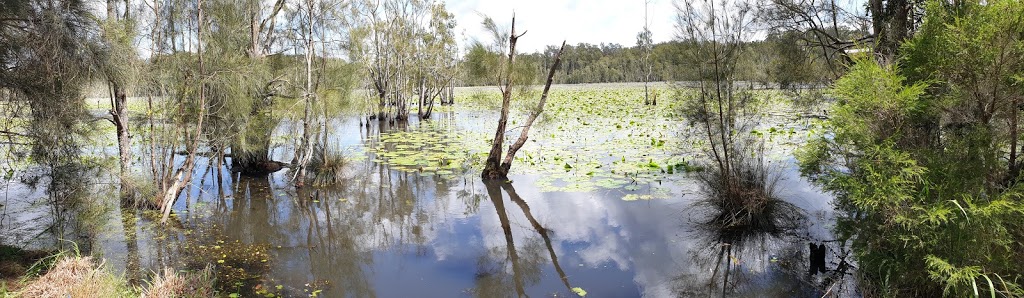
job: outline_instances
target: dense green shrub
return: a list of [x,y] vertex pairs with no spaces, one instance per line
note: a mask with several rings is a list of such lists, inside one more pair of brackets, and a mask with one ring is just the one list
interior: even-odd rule
[[867,56],[858,59],[847,74],[836,82],[831,94],[838,100],[826,125],[830,132],[804,147],[798,154],[802,170],[837,196],[837,206],[846,214],[838,223],[840,235],[851,239],[867,294],[883,296],[990,296],[1023,296],[1019,283],[1024,276],[1024,257],[1020,253],[1024,236],[1024,185],[1019,183],[1019,166],[1014,147],[1018,146],[1017,123],[1022,87],[1015,79],[1022,71],[1024,4],[1019,0],[953,4],[934,2],[929,4],[919,33],[902,47],[900,66],[882,65]]

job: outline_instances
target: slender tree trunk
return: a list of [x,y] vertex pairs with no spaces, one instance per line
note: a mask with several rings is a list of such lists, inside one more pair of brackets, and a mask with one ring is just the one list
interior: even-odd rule
[[312,74],[314,49],[313,48],[313,37],[312,33],[313,19],[313,6],[311,2],[307,0],[307,11],[310,23],[307,27],[306,38],[305,64],[306,78],[306,89],[304,97],[305,103],[303,119],[303,130],[300,145],[295,156],[299,157],[298,166],[298,171],[295,177],[297,187],[303,187],[305,181],[307,169],[310,161],[312,151],[310,122],[313,115],[312,110],[312,102],[315,97],[315,93]]
[[1018,174],[1019,168],[1017,164],[1017,147],[1019,134],[1018,129],[1019,115],[1018,117],[1019,104],[1016,96],[1011,102],[1012,106],[1010,108],[1011,112],[1010,127],[1010,142],[1009,171],[1009,176],[1010,180],[1015,180]]
[[110,111],[116,131],[118,142],[120,166],[121,175],[127,175],[131,164],[132,153],[131,150],[131,137],[129,133],[128,115],[127,108],[127,96],[122,85],[111,81],[111,86],[113,90],[113,103],[112,110]]
[[[111,109],[109,112],[112,117],[112,121],[115,127],[118,143],[120,171],[120,181],[122,205],[129,204],[132,197],[129,192],[128,188],[127,177],[129,174],[132,155],[129,130],[127,106],[127,96],[124,86],[113,78],[108,78],[108,83],[111,90]],[[117,3],[123,0],[107,0],[107,22],[120,22],[119,16],[116,9]],[[127,9],[124,16],[127,17]],[[127,8],[127,1],[124,2]]]
[[418,86],[419,95],[418,106],[418,115],[421,119],[424,118],[423,106],[425,102],[425,98],[426,94],[424,89],[425,87],[425,78],[420,78]]
[[[199,143],[202,137],[202,132],[203,124],[206,112],[206,96],[205,67],[203,57],[203,31],[204,23],[203,0],[197,0],[197,49],[198,73],[200,84],[198,109],[199,111],[195,132],[191,136],[190,144],[188,146],[188,154],[184,163],[175,173],[173,177],[173,182],[164,190],[161,208],[162,216],[161,223],[166,223],[172,209],[173,205],[180,193],[191,180],[195,164],[195,158]],[[171,159],[175,158],[171,152]]]

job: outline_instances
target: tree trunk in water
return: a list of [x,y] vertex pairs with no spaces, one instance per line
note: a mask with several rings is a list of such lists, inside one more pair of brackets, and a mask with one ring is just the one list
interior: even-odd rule
[[[115,127],[118,143],[121,183],[121,201],[122,205],[129,204],[133,196],[130,195],[127,182],[125,178],[129,173],[131,161],[131,144],[129,130],[127,106],[127,97],[125,89],[121,84],[114,79],[109,79],[108,83],[111,90],[111,108],[110,113],[112,117],[112,121]],[[108,21],[121,21],[117,13],[116,5],[119,0],[107,0],[106,12]],[[126,9],[124,17],[127,18],[128,10]]]
[[512,88],[511,71],[515,61],[515,54],[516,43],[520,35],[516,35],[515,28],[515,17],[513,17],[511,30],[509,50],[506,66],[504,82],[502,107],[497,128],[488,157],[485,162],[485,167],[481,175],[483,179],[488,180],[507,179],[508,168],[503,168],[500,159],[502,154],[504,139],[508,116],[509,112]]
[[[302,134],[299,148],[296,148],[296,156],[298,157],[297,168],[297,173],[295,177],[296,187],[303,187],[305,182],[307,169],[310,161],[312,152],[311,131],[310,125],[312,114],[312,102],[315,98],[315,94],[312,71],[312,66],[314,52],[313,43],[312,24],[307,26],[306,39],[305,60],[306,88],[304,97],[305,101],[303,120]],[[313,19],[313,8],[312,3],[307,1],[307,5],[306,9],[311,23]]]
[[[553,79],[556,70],[560,64],[560,56],[565,47],[565,41],[557,54],[548,74],[543,93],[537,107],[533,111],[528,118],[517,140],[509,146],[509,149],[503,160],[499,163],[502,153],[502,149],[507,122],[511,97],[511,74],[506,72],[505,85],[503,92],[503,101],[501,114],[497,130],[493,141],[491,150],[485,163],[485,167],[482,173],[482,178],[486,180],[507,180],[507,176],[516,153],[526,142],[528,138],[528,133],[532,125],[541,113],[546,102]],[[519,36],[515,34],[513,17],[512,33],[510,39],[510,52],[508,62],[508,69],[511,69],[514,62],[515,51],[515,45]]]
[[271,172],[265,169],[265,166],[273,162],[270,158],[270,144],[269,140],[258,143],[257,148],[247,148],[242,145],[232,145],[231,152],[231,167],[233,172],[239,172],[245,175],[256,176],[265,175]]
[[109,82],[113,91],[112,106],[110,113],[112,117],[112,121],[115,127],[118,143],[121,183],[121,205],[130,204],[133,197],[128,192],[128,184],[126,179],[129,174],[132,155],[129,131],[129,125],[127,122],[127,111],[126,94],[123,88],[115,82]]
[[244,144],[239,144],[233,143],[231,146],[231,166],[233,172],[240,172],[245,175],[256,176],[265,175],[280,169],[268,169],[267,166],[276,163],[271,160],[270,155],[271,139],[274,127],[277,127],[277,121],[275,121],[269,111],[269,100],[264,104],[257,103],[250,113],[250,119],[246,128],[243,132],[245,140]]
[[[188,147],[188,154],[184,163],[173,175],[173,182],[163,191],[161,203],[162,224],[166,223],[174,203],[181,192],[190,181],[192,176],[195,163],[195,157],[202,134],[202,129],[206,111],[206,96],[205,98],[206,86],[205,81],[201,80],[199,92],[199,113],[194,134]],[[203,6],[203,0],[198,0],[197,5],[197,37],[199,40],[197,47],[198,72],[201,79],[205,72],[202,44],[202,35],[204,19]],[[170,158],[173,160],[173,151]]]

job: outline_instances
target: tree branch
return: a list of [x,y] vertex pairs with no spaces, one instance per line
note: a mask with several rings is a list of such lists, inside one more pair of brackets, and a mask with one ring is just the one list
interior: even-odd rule
[[549,91],[552,84],[554,75],[561,62],[560,57],[566,45],[564,40],[558,52],[555,56],[553,64],[549,71],[544,89],[540,100],[536,109],[532,112],[523,128],[517,141],[509,146],[509,150],[506,155],[502,163],[502,167],[507,171],[511,166],[512,159],[518,150],[524,145],[528,138],[528,132],[535,121],[543,111],[544,106],[548,97]]

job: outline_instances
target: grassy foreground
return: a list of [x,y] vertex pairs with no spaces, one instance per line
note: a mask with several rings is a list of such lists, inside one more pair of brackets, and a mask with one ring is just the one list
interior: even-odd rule
[[[61,297],[153,297],[157,298],[168,297],[215,297],[214,282],[215,278],[210,269],[189,273],[181,273],[168,268],[154,277],[152,282],[142,286],[133,286],[122,276],[114,274],[90,257],[84,257],[60,252],[55,254],[40,257],[40,252],[25,251],[10,247],[3,246],[3,256],[4,274],[0,280],[0,297]],[[26,267],[26,262],[35,259],[34,263]]]

